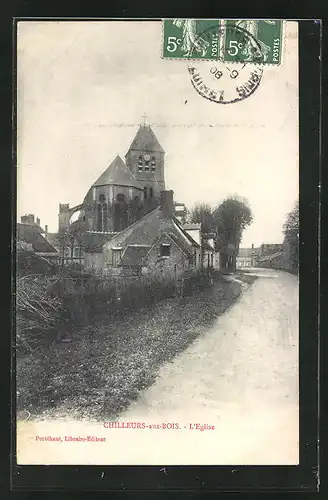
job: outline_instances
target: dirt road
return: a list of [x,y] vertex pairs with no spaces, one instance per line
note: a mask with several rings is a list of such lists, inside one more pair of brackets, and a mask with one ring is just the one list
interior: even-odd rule
[[[140,393],[139,398],[118,418],[120,428],[114,428],[112,424],[77,420],[71,421],[28,422],[22,425],[20,436],[21,463],[62,464],[157,465],[161,467],[173,465],[253,465],[298,464],[298,278],[287,273],[255,269],[258,278],[233,306],[217,319],[214,325],[192,343],[187,349],[160,368],[157,379],[152,386]],[[60,444],[47,442],[35,444],[36,436],[93,436],[106,439],[102,442],[64,442]],[[146,428],[133,429],[137,424]]]
[[[156,383],[143,394],[121,417],[120,421],[177,422],[183,428],[179,431],[152,430],[149,439],[134,445],[128,452],[125,461],[152,463],[225,464],[251,464],[298,463],[298,278],[287,273],[261,269],[252,271],[260,277],[234,306],[218,319],[215,326],[172,362],[162,367]],[[196,423],[214,425],[216,430],[200,431],[189,427]]]

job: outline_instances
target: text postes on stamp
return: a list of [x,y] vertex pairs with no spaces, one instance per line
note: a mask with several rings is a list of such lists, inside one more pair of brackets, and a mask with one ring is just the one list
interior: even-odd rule
[[[248,97],[254,93],[262,80],[264,55],[261,44],[249,33],[245,29],[235,25],[225,25],[220,27],[219,32],[220,38],[231,39],[237,39],[239,43],[248,48],[252,56],[252,62],[243,62],[235,60],[238,64],[230,64],[221,60],[213,61],[190,61],[188,69],[191,82],[196,91],[203,97],[213,102],[221,104],[231,104],[242,100]],[[209,42],[217,33],[217,27],[214,25],[201,34],[202,39]]]
[[[225,62],[257,62],[259,57],[258,45],[261,49],[261,56],[263,64],[271,64],[280,65],[282,56],[282,20],[214,20],[180,19],[165,19],[163,30],[163,58],[183,59],[218,60]],[[201,35],[206,32],[211,28],[211,40],[207,39]],[[245,33],[251,35],[245,38]],[[255,39],[258,44],[253,44]]]
[[[275,64],[277,65],[281,63],[282,49],[282,20],[228,20],[224,22],[226,27],[223,39],[224,46],[223,49],[223,60],[226,62],[255,62],[258,58],[258,48],[253,44],[254,38],[261,50],[261,56],[263,64]],[[252,36],[245,37],[245,32]]]
[[[164,19],[163,51],[163,58],[188,59],[204,59],[215,60],[219,59],[220,41],[219,33],[220,21],[208,20],[182,19]],[[216,33],[212,40],[207,40],[202,37],[202,33],[207,32],[208,28],[212,30],[213,35]]]

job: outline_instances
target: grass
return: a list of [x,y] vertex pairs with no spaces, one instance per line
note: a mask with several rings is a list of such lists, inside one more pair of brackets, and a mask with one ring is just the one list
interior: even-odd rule
[[214,285],[188,297],[166,299],[151,308],[132,312],[122,318],[103,318],[92,325],[72,332],[72,339],[70,343],[54,342],[45,348],[41,347],[32,353],[27,353],[17,358],[17,409],[19,413],[27,410],[33,419],[42,418],[75,417],[101,420],[115,417],[137,398],[140,391],[153,383],[159,367],[187,348],[216,318],[230,307],[241,293],[241,286],[237,283],[227,283],[218,279]]

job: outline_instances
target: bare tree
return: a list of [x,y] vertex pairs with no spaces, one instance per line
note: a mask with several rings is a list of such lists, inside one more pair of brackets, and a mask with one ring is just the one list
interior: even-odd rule
[[204,233],[207,233],[211,231],[213,226],[213,209],[209,204],[202,202],[195,204],[190,211],[188,215],[189,222],[194,223],[201,223],[201,228]]

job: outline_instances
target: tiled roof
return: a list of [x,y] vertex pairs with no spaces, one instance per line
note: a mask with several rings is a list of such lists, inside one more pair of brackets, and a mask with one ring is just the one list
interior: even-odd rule
[[258,259],[258,262],[265,262],[273,260],[273,259],[281,257],[283,254],[283,252],[281,251],[279,251],[272,254],[266,255]]
[[84,250],[91,253],[96,252],[101,252],[103,245],[111,240],[117,233],[113,233],[91,232],[86,232],[81,234],[77,234],[75,238]]
[[119,264],[120,266],[129,267],[133,267],[142,265],[142,260],[146,257],[151,247],[150,245],[145,246],[141,245],[128,245],[126,249]]
[[26,251],[21,249],[17,254],[16,264],[18,272],[26,275],[33,274],[41,274],[46,273],[50,271],[55,272],[57,267],[56,264],[50,262],[45,258],[35,253]]
[[180,249],[186,256],[191,258],[193,257],[192,246],[189,245],[184,242],[175,234],[171,232],[166,234],[168,234],[168,235]]
[[[163,234],[168,234],[178,245],[184,253],[191,256],[192,254],[192,249],[195,247],[199,248],[199,246],[183,229],[179,222],[175,217],[170,218],[166,217],[163,219],[161,209],[162,208],[158,207],[138,221],[126,228],[115,236],[113,238],[108,246],[109,249],[113,246],[118,246],[126,247],[130,245],[148,245],[152,246],[157,239]],[[105,243],[105,250],[107,246]]]
[[115,236],[112,241],[110,246],[114,245],[117,246],[126,246],[130,244],[137,244],[152,245],[154,238],[158,236],[158,231],[162,220],[161,215],[161,211],[159,207],[147,214],[141,219],[133,224],[129,226]]
[[188,224],[184,224],[183,227],[186,230],[190,230],[201,229],[201,223],[186,223]]
[[58,233],[47,233],[45,236],[45,237],[50,244],[54,246],[57,250],[59,249],[60,245],[58,237]]
[[165,153],[162,147],[159,143],[155,135],[150,126],[146,125],[141,125],[138,130],[136,135],[130,146],[129,150],[146,151],[152,152],[152,151],[156,152],[160,152]]
[[19,223],[17,225],[17,242],[22,241],[31,244],[34,252],[39,253],[56,253],[57,251],[55,247],[48,241],[44,237],[36,225],[32,225]]
[[93,185],[94,186],[109,185],[113,184],[117,185],[122,186],[134,187],[141,190],[143,188],[137,180],[121,158],[117,156],[107,169],[103,173],[97,180]]

